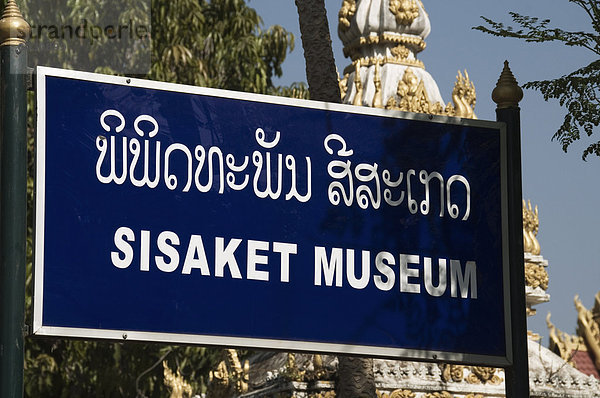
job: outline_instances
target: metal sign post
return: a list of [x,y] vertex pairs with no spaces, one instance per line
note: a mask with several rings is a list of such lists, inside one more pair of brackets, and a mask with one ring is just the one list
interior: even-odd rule
[[26,262],[26,167],[27,163],[26,132],[26,88],[27,54],[26,39],[29,34],[29,26],[22,17],[14,1],[8,1],[0,20],[0,133],[0,317],[0,396],[10,398],[23,397],[24,348],[23,344],[25,328],[24,319]]
[[492,94],[492,98],[497,104],[497,120],[506,123],[508,148],[508,194],[509,226],[510,290],[512,351],[514,356],[512,365],[506,368],[506,398],[525,398],[529,396],[528,354],[527,337],[525,286],[525,279],[523,249],[522,187],[520,128],[520,113],[518,103],[523,98],[523,93],[508,66],[508,61],[506,61],[497,85]]

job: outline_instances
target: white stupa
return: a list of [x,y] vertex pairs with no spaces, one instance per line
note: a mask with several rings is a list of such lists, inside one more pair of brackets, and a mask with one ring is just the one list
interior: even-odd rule
[[344,54],[353,61],[343,72],[343,77],[340,83],[343,103],[425,113],[474,118],[475,90],[466,73],[459,73],[452,95],[453,102],[445,105],[435,80],[425,69],[424,64],[417,58],[417,54],[425,49],[425,40],[431,29],[429,18],[420,0],[344,0],[339,13],[338,34],[344,45]]

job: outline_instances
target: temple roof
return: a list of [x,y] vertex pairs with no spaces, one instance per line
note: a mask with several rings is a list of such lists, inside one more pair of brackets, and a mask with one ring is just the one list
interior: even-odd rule
[[600,380],[600,290],[595,297],[595,304],[592,310],[588,310],[581,302],[577,296],[574,299],[578,317],[578,325],[575,336],[563,332],[556,327],[550,320],[550,314],[548,314],[547,323],[550,333],[550,349],[565,360],[570,362],[573,366],[583,373],[594,376]]
[[600,375],[599,370],[595,367],[593,359],[591,355],[588,351],[577,351],[572,354],[572,361],[576,369],[585,374],[593,376],[598,379],[600,379]]

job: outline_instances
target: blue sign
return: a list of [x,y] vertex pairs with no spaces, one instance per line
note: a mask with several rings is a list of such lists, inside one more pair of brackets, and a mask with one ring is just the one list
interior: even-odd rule
[[505,188],[505,131],[500,124],[249,94],[38,67],[37,175],[34,333],[44,335],[122,339],[361,354],[383,357],[450,360],[501,366],[511,362],[508,336],[506,207]]

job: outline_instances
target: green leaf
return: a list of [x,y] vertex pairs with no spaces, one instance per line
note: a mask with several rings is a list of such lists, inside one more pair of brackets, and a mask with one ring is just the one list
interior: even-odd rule
[[[528,82],[523,85],[525,89],[539,90],[545,100],[556,100],[567,110],[562,124],[554,134],[551,139],[558,141],[566,153],[571,144],[582,139],[582,130],[588,138],[595,133],[600,123],[600,60],[596,60],[568,74],[554,79]],[[597,0],[567,0],[582,8],[589,17],[589,23],[593,31],[569,31],[554,27],[550,27],[551,21],[547,19],[541,20],[536,17],[525,16],[514,12],[509,13],[512,20],[518,27],[508,26],[485,17],[481,17],[486,24],[472,28],[494,36],[521,39],[526,41],[539,43],[552,41],[562,43],[567,46],[576,47],[591,51],[596,55],[600,55],[600,7]],[[582,153],[582,159],[586,160],[589,155],[600,156],[599,142],[591,142]]]

